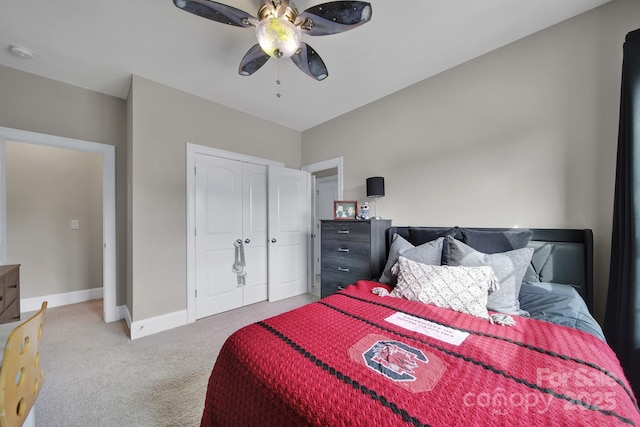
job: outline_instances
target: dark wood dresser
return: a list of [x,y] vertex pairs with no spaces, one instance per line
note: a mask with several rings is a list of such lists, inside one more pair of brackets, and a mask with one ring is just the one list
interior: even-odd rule
[[386,231],[391,225],[391,220],[321,220],[321,297],[327,296],[359,280],[378,279],[384,268],[386,261]]
[[20,289],[19,264],[12,265],[4,265],[0,266],[0,323],[6,323],[20,320]]

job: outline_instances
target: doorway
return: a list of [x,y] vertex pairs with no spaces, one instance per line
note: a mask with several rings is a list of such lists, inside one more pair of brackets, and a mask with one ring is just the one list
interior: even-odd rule
[[313,218],[312,219],[312,242],[310,246],[310,262],[312,266],[311,270],[310,285],[309,292],[314,294],[320,296],[320,226],[320,220],[325,219],[333,219],[333,201],[343,199],[343,157],[337,157],[320,162],[305,165],[301,168],[311,173],[313,178],[312,205]]
[[6,164],[6,142],[10,141],[69,149],[100,154],[102,158],[102,262],[103,310],[104,322],[110,322],[118,320],[124,317],[118,315],[116,305],[116,267],[115,204],[115,147],[109,145],[7,128],[0,128],[0,264],[5,264],[7,260],[7,245]]

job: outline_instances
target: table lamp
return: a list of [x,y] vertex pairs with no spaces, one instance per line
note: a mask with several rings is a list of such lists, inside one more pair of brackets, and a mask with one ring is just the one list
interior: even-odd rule
[[374,197],[374,217],[371,219],[380,219],[382,218],[377,216],[377,199],[380,197],[384,197],[385,195],[384,177],[371,177],[366,179],[366,183],[367,197]]

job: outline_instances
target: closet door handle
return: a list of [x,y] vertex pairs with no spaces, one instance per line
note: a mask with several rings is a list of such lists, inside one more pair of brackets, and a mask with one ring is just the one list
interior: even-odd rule
[[248,238],[246,239],[245,239],[244,243],[249,244],[250,243],[250,239]]
[[276,238],[272,238],[271,241],[272,243],[276,243],[277,241],[277,239]]

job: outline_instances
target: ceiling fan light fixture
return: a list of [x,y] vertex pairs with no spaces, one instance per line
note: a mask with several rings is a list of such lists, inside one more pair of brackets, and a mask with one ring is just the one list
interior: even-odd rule
[[276,58],[289,58],[295,54],[300,48],[301,42],[301,37],[300,30],[292,23],[288,19],[273,17],[261,20],[256,27],[256,35],[260,46],[265,53],[271,57]]

